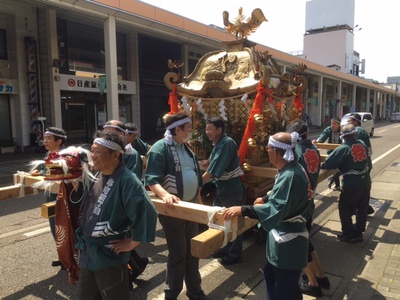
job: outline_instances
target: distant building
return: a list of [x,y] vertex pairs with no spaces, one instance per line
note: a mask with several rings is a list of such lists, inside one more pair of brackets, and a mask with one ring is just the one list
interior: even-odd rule
[[354,32],[362,29],[354,24],[355,6],[355,0],[311,0],[306,3],[306,25],[304,38],[303,55],[305,59],[331,68],[335,65],[334,69],[344,73],[359,76],[360,73],[364,73],[362,68],[365,63],[361,64],[360,56],[358,52],[354,51]]
[[390,76],[392,77],[387,77],[387,83],[390,84],[400,84],[400,76]]

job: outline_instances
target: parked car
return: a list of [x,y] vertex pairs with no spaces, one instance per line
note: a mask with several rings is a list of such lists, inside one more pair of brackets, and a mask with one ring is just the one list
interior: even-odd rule
[[[360,115],[361,117],[362,122],[361,125],[367,132],[370,136],[373,136],[374,132],[374,120],[372,114],[368,112],[354,112]],[[341,126],[342,126],[348,123],[348,119],[351,114],[352,113],[347,113],[349,114],[344,115],[341,120]]]
[[392,113],[392,115],[390,117],[390,122],[400,122],[400,112],[396,112],[398,113]]

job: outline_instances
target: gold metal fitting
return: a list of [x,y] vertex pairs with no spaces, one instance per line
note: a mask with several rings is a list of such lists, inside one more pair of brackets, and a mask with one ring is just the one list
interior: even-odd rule
[[259,124],[263,122],[263,115],[261,114],[255,114],[254,117],[255,122]]
[[253,138],[249,138],[248,141],[248,147],[251,148],[255,148],[256,146],[256,140]]
[[243,170],[244,172],[248,172],[252,170],[250,169],[252,169],[250,164],[248,163],[244,163],[243,166]]

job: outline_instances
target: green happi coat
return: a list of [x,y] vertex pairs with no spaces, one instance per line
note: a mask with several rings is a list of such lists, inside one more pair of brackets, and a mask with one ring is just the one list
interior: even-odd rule
[[368,156],[371,156],[372,154],[372,146],[370,140],[369,135],[366,130],[363,127],[359,126],[355,127],[355,128],[357,132],[357,136],[356,138],[363,141],[368,150]]
[[320,170],[320,153],[318,149],[310,140],[306,139],[298,142],[295,148],[295,153],[298,161],[303,167],[307,173],[309,178],[312,190],[315,191],[318,183],[318,179]]
[[370,140],[369,135],[366,130],[363,127],[359,126],[355,127],[355,128],[357,132],[357,139],[362,140],[367,148],[368,152],[367,151],[368,157],[368,163],[369,171],[371,171],[373,166],[371,157],[373,152],[372,150],[372,146]]
[[342,183],[343,187],[349,187],[370,184],[370,158],[368,155],[368,150],[363,141],[359,140],[348,141],[335,149],[333,151],[323,163],[322,168],[328,170],[337,168],[342,172],[343,176]]
[[147,153],[149,148],[150,148],[150,145],[142,140],[138,137],[137,137],[135,141],[131,143],[134,149],[136,149],[139,154],[143,156],[146,156]]
[[267,261],[279,269],[299,270],[303,268],[307,265],[308,251],[308,232],[306,228],[306,221],[311,216],[312,210],[311,206],[312,202],[311,199],[312,191],[304,170],[297,162],[291,162],[281,169],[276,176],[274,185],[267,203],[260,205],[255,205],[254,209],[263,228],[268,232],[267,251]]
[[[185,186],[180,186],[179,181],[183,185],[184,179],[177,178],[176,168],[180,169],[180,166],[175,164],[175,160],[170,147],[164,138],[155,143],[147,154],[148,160],[145,177],[145,181],[146,185],[152,185],[159,184],[167,191],[171,194],[177,195],[182,200],[183,193],[182,189]],[[185,148],[193,159],[198,181],[198,187],[202,187],[203,185],[198,159],[195,153],[185,146]]]
[[130,144],[125,148],[125,152],[122,156],[125,164],[128,169],[138,176],[139,179],[143,178],[142,177],[142,173],[143,165],[141,157],[137,150],[135,150]]
[[[341,132],[335,133],[333,130],[331,126],[327,126],[320,135],[317,140],[317,142],[322,143],[323,143],[326,141],[328,141],[328,143],[334,143],[341,144],[340,133]],[[328,154],[332,152],[332,150],[328,150],[327,152]]]
[[237,145],[234,140],[226,135],[223,135],[219,141],[215,144],[210,156],[209,159],[210,164],[207,168],[207,172],[213,175],[217,189],[217,193],[221,195],[238,194],[243,194],[243,186],[241,180],[243,173],[240,167],[240,160],[238,154]]
[[[157,212],[144,187],[136,175],[126,168],[122,161],[112,175],[106,177],[99,173],[96,176],[98,181],[91,185],[88,190],[84,195],[79,220],[79,227],[77,231],[77,242],[76,247],[79,251],[79,267],[91,270],[98,270],[125,263],[129,261],[129,252],[117,254],[110,250],[109,240],[121,239],[124,237],[131,237],[132,240],[142,242],[150,242],[154,241],[157,218]],[[102,207],[98,208],[99,202],[103,202]],[[94,202],[90,202],[91,198]]]

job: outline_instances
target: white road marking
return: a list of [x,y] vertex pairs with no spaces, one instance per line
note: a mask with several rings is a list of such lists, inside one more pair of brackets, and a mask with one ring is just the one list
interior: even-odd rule
[[390,150],[386,152],[380,156],[376,158],[372,161],[372,164],[374,164],[383,158],[388,155],[392,152],[396,150],[396,149],[400,147],[400,144]]
[[31,230],[35,230],[38,228],[40,228],[46,226],[48,227],[48,222],[44,223],[42,223],[38,224],[23,228],[9,232],[5,233],[0,235],[0,239],[8,237],[14,235],[26,232]]
[[33,231],[23,234],[24,236],[29,237],[37,235],[48,232],[50,231],[50,227],[48,225],[47,227]]
[[378,133],[382,133],[388,130],[386,129],[376,132]]

